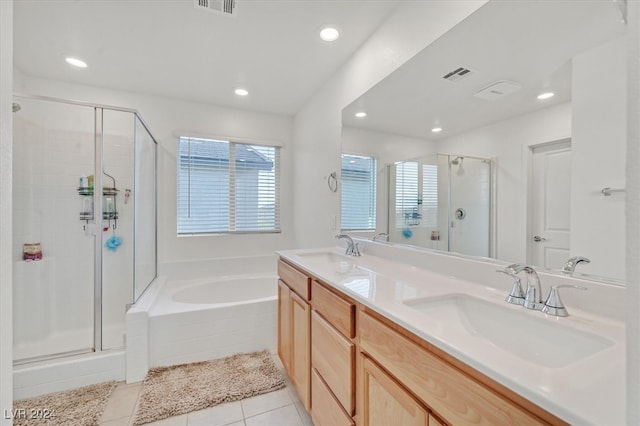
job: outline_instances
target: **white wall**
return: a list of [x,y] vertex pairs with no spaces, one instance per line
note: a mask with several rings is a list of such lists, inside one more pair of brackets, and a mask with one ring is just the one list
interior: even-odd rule
[[389,181],[388,166],[400,161],[435,153],[435,143],[425,139],[418,139],[392,134],[371,131],[345,126],[342,130],[342,153],[375,157],[377,161],[376,223],[376,233],[387,232],[388,224],[388,185]]
[[570,250],[572,256],[581,255],[591,259],[591,263],[580,269],[587,273],[625,279],[625,194],[619,193],[604,197],[601,192],[604,187],[625,188],[626,138],[627,63],[626,58],[627,37],[623,37],[590,50],[574,58],[572,64],[572,140],[571,227]]
[[4,416],[5,410],[10,410],[13,406],[12,342],[13,336],[12,305],[12,259],[11,255],[12,217],[12,98],[13,48],[13,1],[0,1],[0,409],[3,414],[0,418],[0,425],[11,425],[12,421]]
[[295,117],[293,131],[295,156],[294,177],[296,184],[294,191],[294,228],[298,247],[326,246],[334,243],[333,236],[339,228],[340,195],[327,189],[326,178],[332,172],[340,170],[341,137],[341,110],[346,106],[421,50],[427,46],[482,5],[486,1],[468,1],[462,2],[431,1],[427,2],[402,2],[394,12],[348,61],[305,105]]
[[565,103],[506,120],[456,136],[438,141],[438,151],[444,153],[463,153],[467,155],[495,159],[497,186],[497,231],[496,254],[499,259],[512,262],[523,262],[526,258],[526,231],[527,227],[526,210],[527,201],[526,178],[526,150],[532,145],[564,139],[571,136],[571,103]]
[[[164,263],[188,260],[271,254],[276,250],[293,247],[292,210],[292,147],[291,134],[292,118],[271,114],[252,112],[185,101],[105,89],[21,76],[14,87],[14,91],[138,109],[159,144],[158,153],[158,259],[160,266]],[[186,132],[193,135],[229,138],[244,141],[270,141],[282,144],[281,193],[281,212],[282,234],[219,235],[211,236],[177,237],[176,228],[176,157],[178,136]]]
[[640,358],[640,119],[640,2],[629,2],[628,16],[629,40],[627,53],[628,67],[628,74],[627,121],[626,125],[627,133],[626,202],[626,278],[628,283],[625,296],[626,342],[626,391],[627,424],[632,425],[640,424]]

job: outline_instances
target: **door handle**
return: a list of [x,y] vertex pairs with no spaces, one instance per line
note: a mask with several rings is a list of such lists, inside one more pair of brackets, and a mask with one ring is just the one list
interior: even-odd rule
[[545,238],[537,235],[533,237],[533,239],[535,242],[539,242],[546,241],[546,238]]

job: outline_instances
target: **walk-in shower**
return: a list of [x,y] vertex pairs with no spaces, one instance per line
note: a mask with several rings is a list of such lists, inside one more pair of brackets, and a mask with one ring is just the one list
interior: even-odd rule
[[493,173],[491,160],[471,156],[435,154],[389,166],[389,220],[388,229],[390,241],[478,256],[492,257],[492,231]]
[[[120,348],[124,346],[126,308],[136,300],[156,275],[156,142],[138,113],[134,110],[37,96],[14,95],[13,194],[13,264],[14,271],[13,294],[14,330],[13,353],[15,365],[25,365],[37,361]],[[40,253],[26,256],[25,252]]]

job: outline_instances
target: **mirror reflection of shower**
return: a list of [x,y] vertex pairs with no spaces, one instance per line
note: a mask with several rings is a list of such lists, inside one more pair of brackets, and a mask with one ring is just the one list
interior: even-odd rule
[[390,166],[389,205],[389,241],[472,255],[488,257],[492,255],[490,234],[492,189],[492,161],[488,159],[458,155],[434,154],[416,159],[400,162]]
[[463,163],[464,157],[458,156],[453,160],[451,160],[451,164],[454,165],[458,166],[456,173],[456,175],[458,175],[459,176],[464,174]]

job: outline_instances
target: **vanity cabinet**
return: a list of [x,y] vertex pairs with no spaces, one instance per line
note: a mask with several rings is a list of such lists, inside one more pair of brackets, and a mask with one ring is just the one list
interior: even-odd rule
[[[352,339],[355,335],[355,304],[336,294],[317,281],[312,281],[311,345],[312,373],[313,379],[311,401],[311,415],[317,425],[331,425],[338,412],[342,412],[347,424],[353,424],[352,416],[354,416],[356,407],[355,394],[355,374],[356,346]],[[337,413],[327,419],[327,414],[333,412]]]
[[311,380],[310,375],[310,317],[311,309],[309,304],[310,292],[310,278],[290,265],[280,260],[278,264],[278,273],[280,278],[278,286],[278,354],[305,408],[310,411]]
[[278,266],[280,280],[278,290],[279,298],[278,353],[305,407],[309,411],[316,426],[342,426],[417,425],[442,426],[446,424],[486,425],[541,424],[566,425],[566,423],[517,394],[434,346],[370,308],[363,305],[329,285],[322,282],[280,260]]

